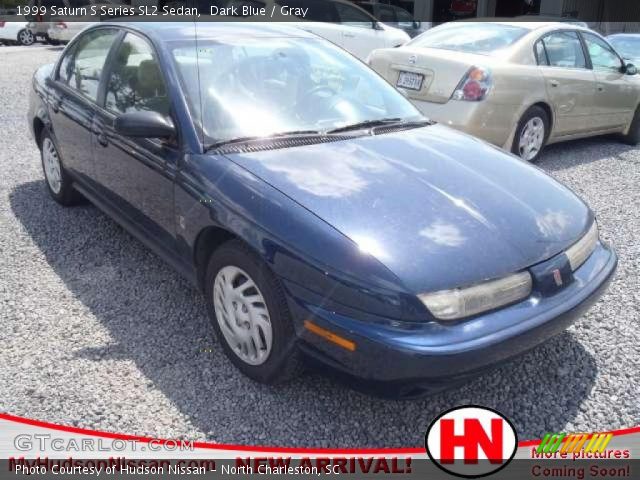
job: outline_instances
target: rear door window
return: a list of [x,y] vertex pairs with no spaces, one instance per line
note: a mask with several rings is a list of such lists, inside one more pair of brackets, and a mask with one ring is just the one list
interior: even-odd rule
[[115,29],[95,29],[84,34],[73,49],[62,59],[58,79],[91,100],[96,101],[101,78],[106,59],[119,32]]
[[544,45],[544,49],[548,63],[551,67],[574,68],[587,68],[587,65],[582,44],[577,33],[572,31],[553,32],[544,37],[541,41]]

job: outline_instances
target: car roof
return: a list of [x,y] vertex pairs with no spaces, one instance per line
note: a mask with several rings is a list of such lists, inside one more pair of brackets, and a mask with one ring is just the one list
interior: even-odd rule
[[453,23],[489,23],[512,26],[517,26],[531,31],[536,30],[555,27],[555,28],[572,29],[572,28],[585,30],[585,27],[567,22],[555,21],[523,21],[501,18],[492,18],[489,17],[485,18],[473,18],[461,20]]
[[[263,22],[205,22],[197,23],[198,38],[215,39],[244,38],[317,38],[315,35],[296,27],[287,25]],[[193,39],[194,30],[192,22],[155,22],[129,20],[125,21],[103,22],[96,26],[110,26],[123,27],[140,32],[160,42],[187,40]]]

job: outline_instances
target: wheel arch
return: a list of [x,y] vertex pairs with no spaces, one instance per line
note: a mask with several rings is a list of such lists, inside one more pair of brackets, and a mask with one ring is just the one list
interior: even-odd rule
[[640,101],[636,106],[625,128],[622,133],[624,134],[622,135],[628,135],[630,132],[634,124],[634,120],[637,118],[640,118]]
[[29,111],[32,118],[30,125],[30,129],[34,140],[39,149],[41,149],[42,139],[43,133],[48,130],[53,137],[54,135],[51,123],[46,106],[40,95],[38,93],[38,89],[43,88],[38,85],[36,80],[34,78],[33,85],[33,91],[31,91],[31,97]]
[[547,113],[549,121],[549,130],[547,136],[547,140],[551,136],[555,123],[554,113],[552,108],[546,101],[540,101],[533,104],[526,109],[525,113],[531,108],[536,106],[542,108]]
[[34,138],[39,149],[42,149],[42,135],[46,127],[45,122],[37,115],[33,120],[32,129],[33,127]]
[[239,240],[246,244],[251,249],[250,245],[234,233],[224,228],[216,226],[206,226],[197,235],[193,250],[193,258],[196,274],[197,287],[204,291],[204,285],[207,267],[209,259],[216,250],[225,243],[231,240]]
[[541,107],[547,114],[550,122],[545,143],[552,137],[553,129],[555,125],[555,117],[553,109],[545,100],[537,100],[523,107],[517,111],[514,117],[512,129],[505,143],[502,148],[508,151],[511,151],[511,147],[514,141],[515,135],[517,131],[519,123],[524,115],[533,107]]

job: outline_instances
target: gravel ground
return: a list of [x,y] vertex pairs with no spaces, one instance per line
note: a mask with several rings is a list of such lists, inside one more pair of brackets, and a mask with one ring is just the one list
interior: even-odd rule
[[640,151],[608,139],[588,140],[550,147],[539,165],[583,196],[597,212],[603,237],[614,244],[621,258],[617,276],[607,295],[566,333],[511,363],[460,388],[419,401],[397,402],[369,398],[315,372],[283,387],[272,388],[256,385],[233,369],[211,337],[201,298],[185,281],[107,217],[90,205],[65,210],[50,200],[45,191],[37,150],[29,137],[25,121],[28,85],[36,66],[53,61],[60,50],[46,47],[0,47],[0,163],[3,169],[0,186],[0,411],[64,424],[136,434],[209,440],[230,443],[328,447],[393,447],[421,445],[426,425],[445,408],[472,402],[496,408],[514,421],[521,439],[540,437],[546,431],[592,431],[640,425],[640,333],[637,327],[640,309]]

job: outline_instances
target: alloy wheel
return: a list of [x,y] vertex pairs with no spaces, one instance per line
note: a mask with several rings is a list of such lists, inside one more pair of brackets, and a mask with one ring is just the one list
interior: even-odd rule
[[32,45],[34,42],[34,37],[31,31],[25,29],[19,32],[18,39],[21,44],[27,46]]
[[42,151],[43,163],[46,180],[53,193],[58,194],[60,193],[62,184],[61,167],[58,154],[52,140],[48,137],[43,140]]
[[545,125],[543,120],[539,117],[532,117],[521,130],[518,150],[521,158],[528,161],[533,160],[539,153],[543,146],[545,135]]
[[261,365],[268,359],[272,346],[272,329],[269,312],[263,296],[253,279],[246,272],[234,266],[226,266],[219,270],[214,280],[213,295],[216,319],[228,344],[237,356],[244,362],[250,365]]

